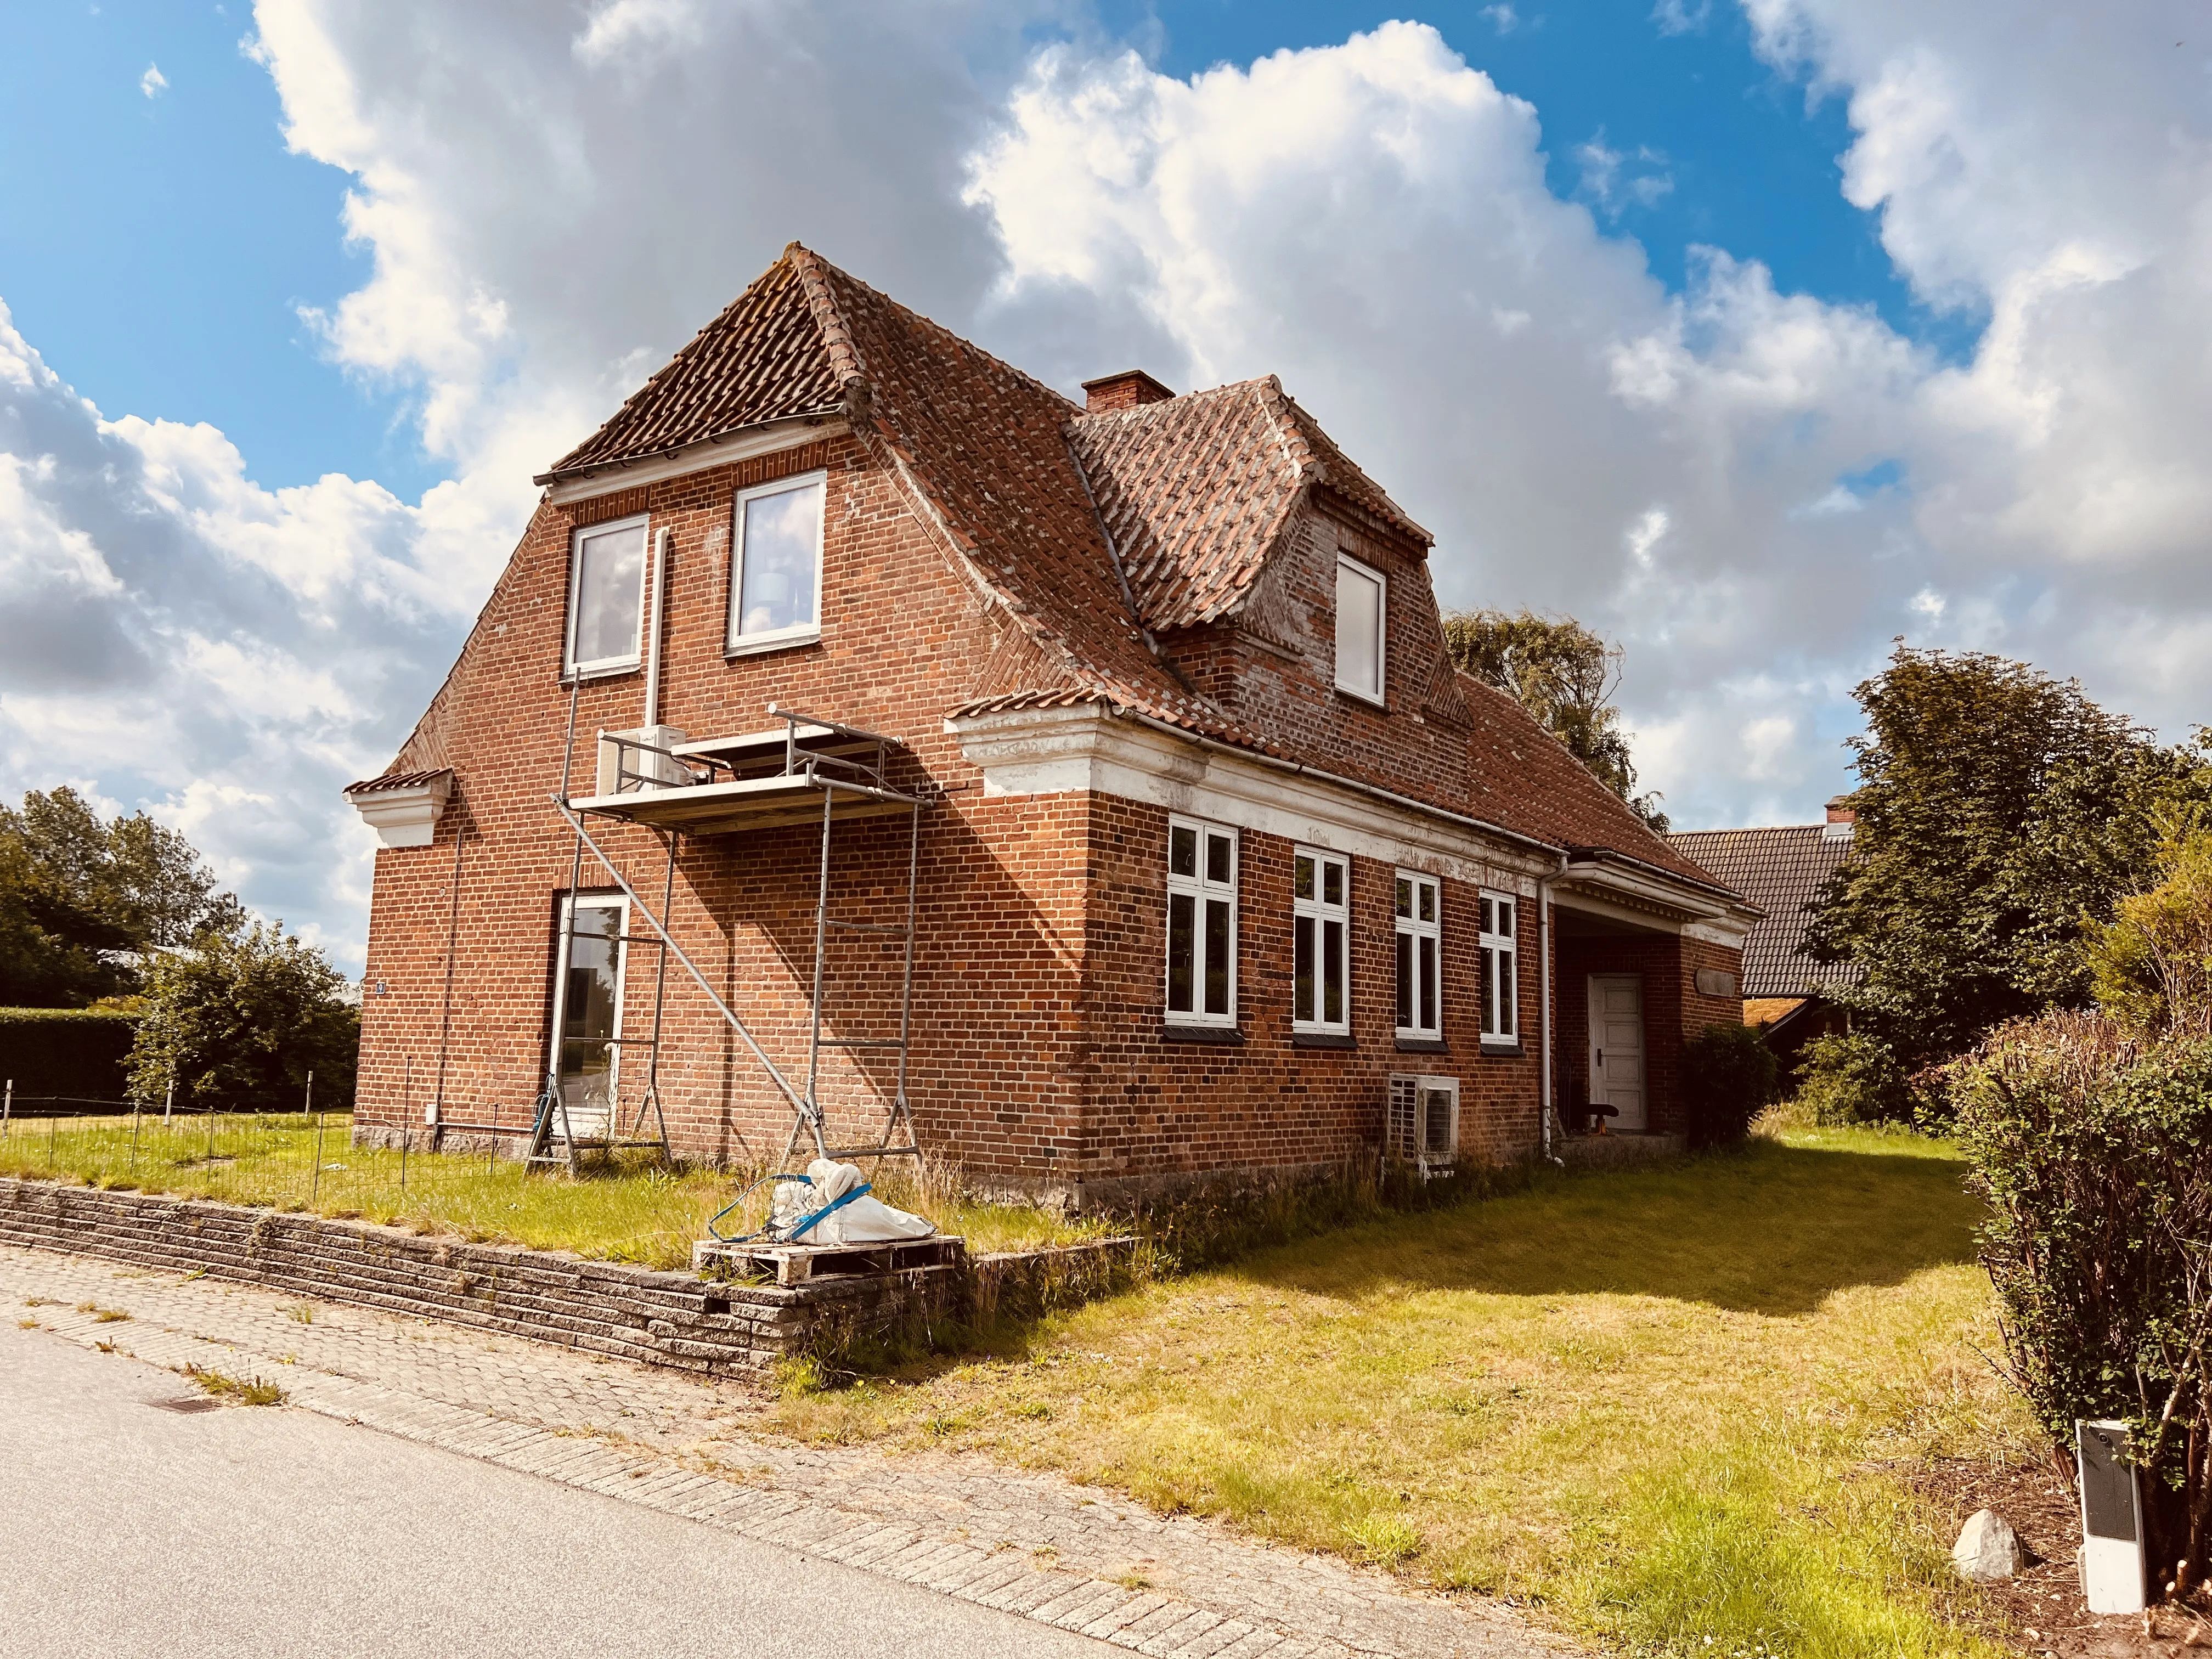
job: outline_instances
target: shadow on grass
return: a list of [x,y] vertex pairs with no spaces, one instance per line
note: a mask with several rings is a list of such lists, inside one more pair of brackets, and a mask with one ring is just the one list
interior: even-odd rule
[[1979,1206],[1962,1189],[1962,1164],[1924,1152],[1829,1151],[1756,1141],[1742,1148],[1648,1168],[1563,1176],[1544,1174],[1525,1190],[1449,1209],[1372,1221],[1261,1253],[1224,1270],[1237,1276],[1318,1295],[1358,1298],[1394,1290],[1449,1291],[1511,1296],[1616,1294],[1662,1297],[1780,1317],[1813,1313],[1830,1294],[1850,1287],[1893,1285],[1929,1267],[1972,1261]]

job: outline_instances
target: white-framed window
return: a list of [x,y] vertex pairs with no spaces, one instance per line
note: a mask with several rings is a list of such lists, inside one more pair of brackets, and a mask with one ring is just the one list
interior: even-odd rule
[[1349,1035],[1349,935],[1350,860],[1344,855],[1299,846],[1293,850],[1293,1031],[1314,1034]]
[[1480,992],[1482,1011],[1481,1038],[1485,1044],[1507,1046],[1517,1044],[1517,949],[1518,899],[1511,895],[1485,890],[1479,893]]
[[623,672],[638,668],[647,560],[647,519],[641,515],[576,529],[572,535],[571,574],[564,675]]
[[1338,688],[1377,704],[1385,702],[1385,668],[1387,659],[1387,580],[1382,574],[1340,554],[1337,562],[1335,636],[1335,683]]
[[1237,1018],[1237,836],[1234,830],[1201,821],[1171,817],[1169,830],[1166,988],[1166,1020],[1169,1024],[1231,1028]]
[[820,629],[821,562],[826,473],[817,471],[737,492],[733,505],[732,575],[727,645],[733,649],[817,638]]
[[1437,878],[1401,869],[1395,877],[1397,1012],[1397,1035],[1402,1038],[1441,1039],[1441,890]]
[[[619,1082],[628,904],[623,896],[579,896],[573,900],[573,931],[563,926],[568,947],[554,985],[552,1071],[557,1079],[570,1133],[578,1137],[604,1133],[611,1121]],[[564,898],[556,922],[567,924],[568,900]]]

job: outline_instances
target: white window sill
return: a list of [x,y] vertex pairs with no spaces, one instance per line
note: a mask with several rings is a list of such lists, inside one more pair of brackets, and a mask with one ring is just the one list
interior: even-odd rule
[[1382,712],[1389,712],[1389,705],[1385,699],[1371,696],[1354,689],[1338,684],[1334,688],[1340,695]]
[[817,628],[787,633],[744,637],[725,645],[725,659],[766,653],[818,644],[822,637],[821,630]]
[[633,659],[624,661],[592,664],[568,668],[562,676],[562,683],[611,678],[638,672],[641,670],[641,659]]

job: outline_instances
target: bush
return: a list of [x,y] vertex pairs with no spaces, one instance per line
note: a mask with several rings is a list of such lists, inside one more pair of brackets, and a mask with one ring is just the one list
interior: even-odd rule
[[351,1104],[359,1039],[359,1013],[337,999],[344,980],[320,953],[276,928],[258,924],[236,937],[211,937],[191,951],[156,957],[148,965],[146,1010],[131,1055],[131,1075],[142,1098],[158,1098],[173,1076],[179,1102],[240,1112],[297,1109],[302,1103],[307,1074],[313,1072],[317,1105],[339,1110]]
[[1881,1122],[1911,1122],[1919,1102],[1911,1079],[1888,1044],[1869,1034],[1848,1032],[1821,1036],[1807,1045],[1802,1064],[1802,1081],[1796,1098],[1800,1109],[1815,1124],[1828,1127]]
[[38,1008],[0,1008],[0,1079],[12,1079],[16,1097],[65,1097],[89,1100],[120,1101],[126,1093],[128,1060],[139,1018],[130,1012],[106,1010]]
[[1713,1024],[1684,1046],[1684,1077],[1689,1106],[1689,1139],[1694,1148],[1730,1144],[1743,1138],[1752,1120],[1775,1100],[1778,1088],[1778,1064],[1759,1030],[1744,1025]]
[[2059,1012],[2001,1030],[1951,1072],[1957,1139],[1970,1163],[1971,1184],[1990,1207],[1980,1253],[1999,1296],[2007,1370],[2054,1441],[2069,1445],[2076,1418],[2128,1420],[2143,1468],[2150,1559],[2160,1567],[2185,1559],[2182,1589],[2203,1577],[2212,1548],[2212,1041],[2196,1037],[2152,1047],[2136,1043],[2104,1016]]

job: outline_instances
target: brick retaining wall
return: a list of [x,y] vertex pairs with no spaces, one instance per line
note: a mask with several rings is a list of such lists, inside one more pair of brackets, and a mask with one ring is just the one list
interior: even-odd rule
[[620,1358],[722,1376],[757,1376],[805,1346],[825,1319],[842,1327],[894,1319],[916,1296],[946,1299],[957,1292],[958,1268],[935,1267],[882,1279],[828,1280],[793,1287],[706,1283],[688,1273],[661,1272],[506,1245],[416,1235],[397,1228],[193,1200],[0,1177],[0,1243],[91,1255],[157,1270],[203,1270],[210,1277],[486,1329]]

